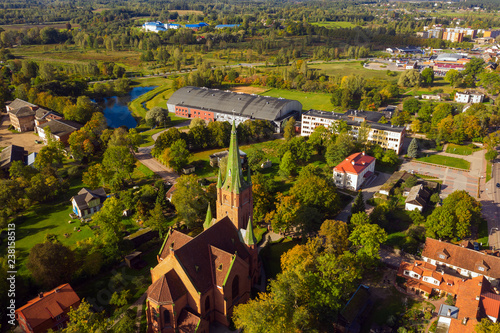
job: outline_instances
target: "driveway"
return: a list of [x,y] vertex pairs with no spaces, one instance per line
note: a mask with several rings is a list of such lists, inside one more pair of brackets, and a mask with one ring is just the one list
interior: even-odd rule
[[30,153],[34,152],[38,152],[45,146],[42,144],[36,144],[34,140],[40,140],[40,137],[34,133],[34,131],[19,133],[13,133],[7,129],[11,123],[8,115],[0,114],[0,149],[12,145],[17,145],[22,147]]

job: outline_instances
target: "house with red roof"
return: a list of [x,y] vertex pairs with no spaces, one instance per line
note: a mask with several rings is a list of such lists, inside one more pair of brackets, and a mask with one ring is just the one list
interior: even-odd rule
[[16,310],[16,318],[23,331],[27,333],[43,333],[51,329],[55,331],[65,327],[68,320],[68,313],[72,308],[74,309],[78,307],[80,303],[80,299],[69,284],[63,284],[48,292],[40,293],[39,296],[31,300],[25,305]]
[[333,178],[337,187],[344,188],[356,191],[359,189],[366,179],[373,175],[375,168],[375,158],[367,155],[363,151],[358,153],[355,153],[349,156],[333,169]]

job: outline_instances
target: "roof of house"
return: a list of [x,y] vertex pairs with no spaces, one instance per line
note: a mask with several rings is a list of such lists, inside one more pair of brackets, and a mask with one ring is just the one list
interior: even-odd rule
[[334,168],[334,171],[340,172],[344,172],[354,174],[359,174],[365,169],[369,167],[369,165],[375,161],[375,158],[367,155],[363,152],[361,152],[352,154]]
[[481,301],[486,314],[486,315],[490,316],[494,318],[499,318],[500,314],[500,295],[493,293],[488,291],[488,292],[483,293],[481,296]]
[[50,115],[52,115],[62,118],[62,115],[59,114],[53,111],[44,109],[42,108],[38,108],[35,112],[35,117],[38,119],[42,119]]
[[370,300],[370,296],[369,287],[362,285],[360,285],[356,291],[351,297],[345,306],[341,311],[341,314],[348,323],[352,323],[359,315],[359,314],[363,312],[367,305]]
[[12,111],[8,111],[11,113],[15,115],[19,118],[21,117],[25,117],[34,116],[35,114],[35,112],[31,107],[25,106],[22,107],[17,109],[13,109]]
[[54,119],[40,125],[39,127],[43,130],[46,126],[50,128],[51,134],[59,137],[69,133],[71,133],[81,128],[83,125],[80,124],[75,122],[61,119],[59,120]]
[[386,191],[388,192],[395,186],[396,186],[399,181],[402,180],[405,175],[407,175],[406,171],[402,170],[403,171],[398,171],[393,173],[381,187],[380,190]]
[[463,278],[444,273],[444,271],[438,272],[436,266],[426,262],[417,260],[413,263],[401,262],[397,275],[407,278],[407,287],[416,287],[429,293],[435,288],[435,285],[425,281],[422,279],[416,279],[411,276],[404,275],[405,270],[414,272],[418,274],[422,277],[426,277],[431,276],[440,282],[439,289],[454,294],[458,293],[459,284]]
[[74,200],[76,204],[80,210],[88,209],[88,204],[91,200],[95,199],[99,199],[101,204],[102,203],[104,202],[106,198],[106,194],[104,189],[103,188],[99,188],[94,190],[90,190],[86,188],[82,188],[78,193],[78,195],[72,197],[71,200],[72,201]]
[[288,104],[292,103],[292,109],[298,111],[302,111],[302,104],[297,101],[280,98],[267,97],[212,89],[188,86],[179,89],[171,96],[167,103],[173,105],[191,107],[203,110],[225,113],[229,115],[233,114],[237,116],[241,116],[272,121],[278,119],[284,115],[280,113]]
[[17,98],[9,104],[8,107],[14,110],[24,107],[37,107],[37,105],[33,104],[23,100]]
[[[481,252],[466,248],[442,241],[437,240],[430,238],[426,238],[426,242],[422,253],[422,257],[430,258],[447,264],[465,269],[494,278],[500,278],[500,257],[485,254]],[[445,254],[445,259],[438,257],[444,252]],[[478,267],[484,267],[484,271],[479,270]]]
[[[173,232],[167,235],[167,240],[165,243],[164,248],[160,257],[164,259],[165,251],[170,248],[170,244],[174,243],[174,248],[173,255],[180,264],[194,286],[200,292],[204,292],[216,283],[220,282],[219,277],[224,274],[229,267],[229,258],[233,259],[234,254],[244,260],[248,258],[249,254],[247,249],[240,239],[238,231],[234,225],[228,217],[224,217],[223,219],[215,223],[194,238],[191,239],[186,242],[187,238],[183,237],[178,234]],[[152,271],[153,275],[160,276],[166,267],[167,260],[162,260]],[[176,241],[170,242],[168,239],[172,237],[179,241],[185,243],[178,247]],[[222,269],[219,273],[215,270],[222,264]]]
[[10,145],[3,149],[0,153],[0,168],[3,168],[9,166],[9,164],[15,161],[24,161],[26,153],[26,152],[23,147],[22,147],[15,145]]
[[421,184],[415,186],[413,186],[410,191],[405,201],[405,203],[410,204],[417,205],[421,207],[425,206],[430,196],[430,192]]
[[41,324],[45,321],[62,314],[65,310],[79,302],[81,300],[69,284],[63,284],[50,291],[43,293],[41,297],[39,296],[31,300],[25,305],[17,309],[16,313],[21,314],[25,317],[28,324],[33,328],[34,328]]
[[148,299],[154,300],[157,304],[170,304],[174,302],[187,293],[187,291],[182,281],[178,275],[175,270],[171,270],[157,280],[148,288],[147,295]]

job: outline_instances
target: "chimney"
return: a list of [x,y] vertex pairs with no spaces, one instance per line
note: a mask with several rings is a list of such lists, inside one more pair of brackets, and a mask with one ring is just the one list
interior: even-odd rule
[[365,156],[365,151],[364,152],[363,150],[362,155]]
[[480,300],[480,296],[476,296],[476,300],[480,301],[478,300]]
[[55,290],[55,293],[59,293],[60,291],[59,287],[58,289],[57,287]]
[[44,296],[43,292],[40,292],[39,294],[39,298],[43,298]]
[[447,316],[450,317],[451,315],[451,309],[448,309],[447,312]]
[[353,165],[355,165],[355,161],[354,160],[350,163]]

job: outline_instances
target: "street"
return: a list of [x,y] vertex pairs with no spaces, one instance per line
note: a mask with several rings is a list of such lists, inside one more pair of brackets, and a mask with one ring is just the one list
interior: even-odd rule
[[489,238],[489,244],[492,249],[500,249],[500,243],[500,189],[495,185],[500,182],[500,163],[497,158],[497,162],[492,165],[492,179],[486,183],[485,188],[481,202],[483,206],[482,210],[483,216],[488,222]]

